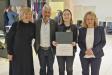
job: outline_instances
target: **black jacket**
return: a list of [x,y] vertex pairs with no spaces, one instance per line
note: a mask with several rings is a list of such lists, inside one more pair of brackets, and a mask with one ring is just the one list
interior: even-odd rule
[[[103,48],[105,46],[106,42],[104,28],[99,26],[97,27],[95,27],[94,30],[94,39],[93,48],[92,49],[94,54],[96,58],[102,57],[104,55]],[[82,58],[85,54],[86,46],[86,35],[87,29],[85,28],[80,28],[79,30],[78,43],[79,46],[81,51],[80,50],[80,55]]]

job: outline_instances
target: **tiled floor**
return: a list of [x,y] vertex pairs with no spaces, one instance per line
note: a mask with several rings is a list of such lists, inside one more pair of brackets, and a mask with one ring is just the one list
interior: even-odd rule
[[[105,55],[102,59],[101,70],[100,71],[100,75],[111,75],[112,73],[112,57],[111,59],[112,55],[112,35],[107,35],[106,39],[107,37],[107,42],[105,47],[104,48]],[[74,69],[73,71],[73,75],[81,75],[81,68],[79,58],[79,54],[78,56],[79,52],[79,48],[77,54],[76,52],[76,57],[75,58],[73,67]],[[0,58],[0,75],[8,75],[8,60]],[[34,52],[34,63],[35,71],[35,75],[39,75],[39,65],[38,58],[35,54]],[[54,75],[58,75],[58,66],[57,61],[55,58],[54,69]]]

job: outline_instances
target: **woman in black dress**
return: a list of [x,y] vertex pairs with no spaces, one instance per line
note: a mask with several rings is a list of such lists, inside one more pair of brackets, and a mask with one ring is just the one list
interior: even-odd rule
[[30,8],[26,7],[22,8],[20,17],[21,19],[20,21],[13,23],[13,24],[10,30],[7,35],[7,45],[8,55],[9,61],[12,61],[12,75],[34,75],[33,59],[32,50],[32,39],[34,38],[35,30],[35,25],[31,22],[32,16],[32,12]]

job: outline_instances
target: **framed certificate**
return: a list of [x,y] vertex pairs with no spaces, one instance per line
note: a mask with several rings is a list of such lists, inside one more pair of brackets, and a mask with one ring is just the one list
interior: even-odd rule
[[71,32],[56,32],[56,42],[58,43],[56,47],[56,55],[59,56],[73,56],[73,48],[72,44],[73,40],[73,33]]
[[73,56],[73,48],[72,44],[58,44],[56,47],[56,55],[59,56]]

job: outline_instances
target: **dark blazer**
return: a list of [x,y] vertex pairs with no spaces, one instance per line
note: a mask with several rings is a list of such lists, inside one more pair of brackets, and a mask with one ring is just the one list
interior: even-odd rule
[[[105,46],[106,42],[104,28],[99,26],[97,27],[95,27],[94,32],[94,39],[93,48],[92,49],[94,54],[96,58],[99,58],[103,56],[104,55],[103,48]],[[79,29],[78,43],[79,46],[81,50],[80,53],[80,55],[82,58],[85,54],[86,46],[86,35],[87,29],[82,27],[82,28]]]
[[[77,36],[78,38],[77,33],[77,29],[76,25],[72,24],[70,27],[72,32],[73,32],[73,42],[76,42],[77,44]],[[65,29],[65,25],[63,24],[59,25],[58,24],[57,31],[58,32],[65,32],[66,30]],[[76,45],[74,48],[74,52],[73,53],[77,52],[76,51]]]
[[[40,35],[41,27],[42,19],[40,19],[35,22],[36,24],[36,32],[35,36],[36,40],[35,41],[35,45],[34,43],[36,53],[38,53],[38,50],[40,46]],[[50,20],[50,42],[52,47],[54,48],[53,44],[52,46],[52,41],[56,40],[55,39],[55,35],[56,27],[57,26],[55,21],[51,19]]]

